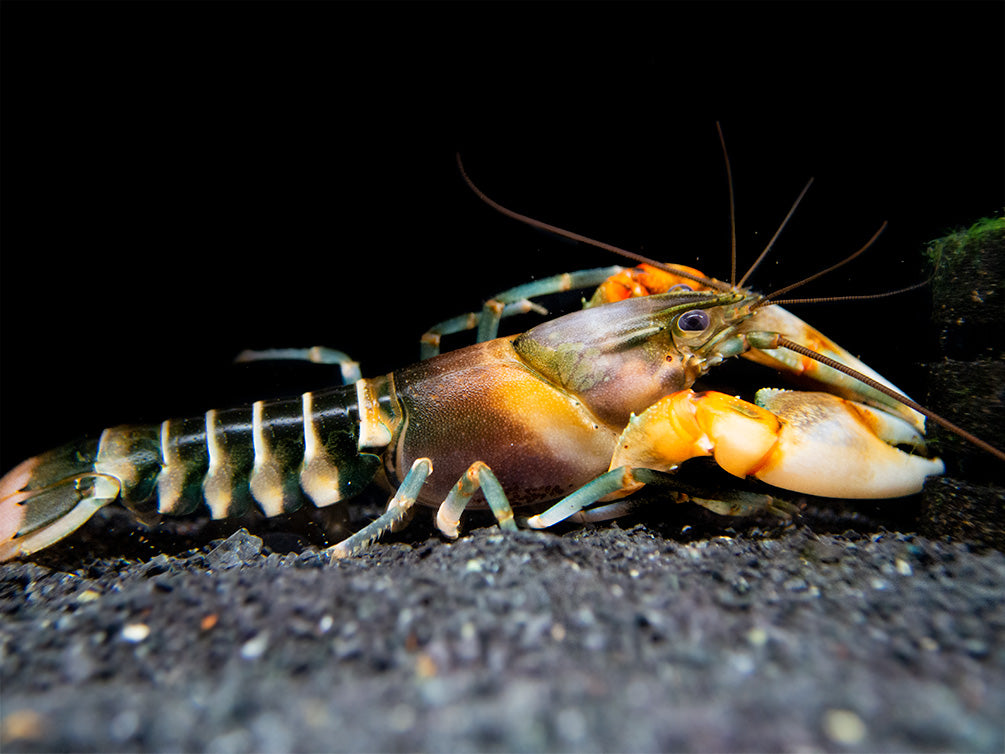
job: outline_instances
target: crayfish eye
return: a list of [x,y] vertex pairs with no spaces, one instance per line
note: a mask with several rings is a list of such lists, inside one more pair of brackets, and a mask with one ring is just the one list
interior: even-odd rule
[[674,291],[691,291],[695,290],[688,284],[679,283],[672,286],[667,290],[671,292]]
[[698,309],[685,312],[679,318],[677,323],[680,330],[686,332],[698,332],[707,328],[709,324],[709,316],[706,311]]

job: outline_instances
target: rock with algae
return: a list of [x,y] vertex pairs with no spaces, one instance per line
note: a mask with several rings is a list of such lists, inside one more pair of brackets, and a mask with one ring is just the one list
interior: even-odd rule
[[[933,242],[927,252],[937,269],[932,283],[934,323],[943,360],[929,365],[928,407],[999,448],[1005,446],[1005,246],[1005,218],[982,219],[969,228]],[[963,439],[929,423],[934,447],[947,463],[947,475],[928,484],[920,529],[929,536],[945,536],[1005,550],[1005,464]]]

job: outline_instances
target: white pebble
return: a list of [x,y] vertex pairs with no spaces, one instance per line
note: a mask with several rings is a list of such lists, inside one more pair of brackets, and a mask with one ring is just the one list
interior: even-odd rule
[[268,641],[268,632],[262,632],[257,635],[243,644],[240,651],[241,657],[245,659],[256,659],[264,653],[267,647]]
[[150,634],[150,628],[146,624],[140,623],[129,624],[123,627],[121,634],[122,639],[131,643],[138,643],[144,641]]
[[834,742],[849,745],[858,744],[863,740],[866,734],[866,725],[854,711],[843,709],[830,709],[825,712],[823,723],[823,729],[828,738]]

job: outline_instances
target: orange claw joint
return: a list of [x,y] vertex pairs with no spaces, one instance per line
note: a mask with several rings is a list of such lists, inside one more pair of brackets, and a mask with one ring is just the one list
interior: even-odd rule
[[943,462],[902,452],[892,445],[919,442],[917,432],[908,422],[875,409],[827,394],[774,390],[759,390],[756,404],[718,392],[695,393],[687,389],[664,398],[639,415],[631,418],[612,460],[611,468],[626,466],[671,471],[688,458],[711,455],[724,470],[738,477],[753,476],[774,486],[806,494],[845,498],[891,498],[920,492],[927,476],[943,473]]

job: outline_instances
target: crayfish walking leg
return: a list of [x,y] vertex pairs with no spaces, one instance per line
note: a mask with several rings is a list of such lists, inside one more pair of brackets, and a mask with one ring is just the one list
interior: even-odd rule
[[[459,535],[459,519],[468,503],[478,489],[482,490],[501,528],[508,531],[517,531],[513,511],[502,487],[491,470],[485,463],[479,461],[472,464],[451,491],[440,507],[437,516],[437,526],[445,536],[455,540]],[[345,558],[358,554],[386,533],[397,530],[407,519],[417,500],[420,490],[433,469],[432,462],[427,458],[419,458],[414,463],[382,516],[355,534],[326,550],[333,558]]]
[[389,531],[393,531],[408,519],[423,484],[432,471],[432,462],[427,458],[421,458],[416,460],[395,494],[389,502],[386,512],[377,519],[359,531],[326,550],[334,558],[350,557],[362,551]]

